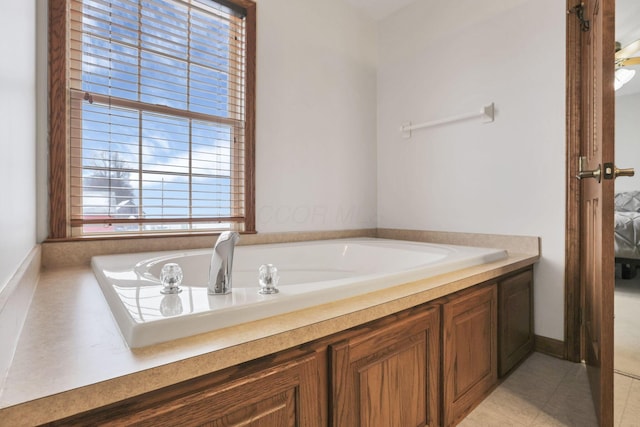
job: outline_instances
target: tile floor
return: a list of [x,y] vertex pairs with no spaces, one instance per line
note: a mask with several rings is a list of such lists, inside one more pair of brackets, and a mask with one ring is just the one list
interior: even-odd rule
[[640,322],[637,314],[640,303],[640,273],[633,279],[616,279],[614,303],[614,341],[615,345],[614,354],[614,369],[621,372],[625,372],[631,374],[631,376],[640,377]]
[[[463,427],[486,426],[494,427],[503,426],[555,426],[598,427],[590,394],[585,365],[565,361],[538,353],[534,353],[498,387],[470,414],[459,425]],[[640,380],[615,374],[615,426],[640,426]]]

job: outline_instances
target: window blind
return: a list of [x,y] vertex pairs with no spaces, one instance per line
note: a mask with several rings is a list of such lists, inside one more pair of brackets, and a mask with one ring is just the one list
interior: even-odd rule
[[242,11],[211,0],[71,0],[69,15],[69,176],[70,224],[72,236],[82,235],[190,231],[233,230],[245,231],[246,212],[247,164],[246,118],[247,38],[246,19]]

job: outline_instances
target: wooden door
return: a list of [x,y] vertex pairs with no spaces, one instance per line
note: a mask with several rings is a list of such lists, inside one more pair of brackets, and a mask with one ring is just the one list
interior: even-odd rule
[[491,284],[454,297],[443,305],[443,414],[444,426],[454,426],[471,411],[493,389],[497,382],[497,285]]
[[610,175],[614,160],[614,33],[615,0],[584,0],[584,18],[589,20],[589,29],[582,32],[582,57],[580,74],[582,87],[581,114],[582,134],[581,143],[582,169],[588,171],[600,171],[592,174],[584,172],[581,187],[580,228],[581,250],[581,282],[583,305],[584,358],[587,364],[593,399],[601,426],[613,426],[613,301],[614,281],[613,220],[614,176]]
[[440,323],[438,307],[433,307],[384,327],[375,327],[352,338],[331,346],[332,398],[332,425],[350,427],[364,426],[374,427],[439,426]]

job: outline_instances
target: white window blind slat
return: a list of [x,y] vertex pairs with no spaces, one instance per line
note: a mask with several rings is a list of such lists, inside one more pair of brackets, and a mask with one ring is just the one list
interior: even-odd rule
[[243,20],[234,13],[213,1],[149,0],[72,0],[71,45],[71,151],[70,166],[72,229],[78,235],[152,232],[230,228],[241,229],[244,218],[244,114],[245,40]]

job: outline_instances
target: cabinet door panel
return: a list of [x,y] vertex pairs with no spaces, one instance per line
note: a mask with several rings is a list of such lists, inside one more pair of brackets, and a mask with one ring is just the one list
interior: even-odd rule
[[[400,425],[409,425],[408,420],[426,420],[426,397],[424,361],[426,360],[424,339],[414,342],[413,346],[403,349],[399,349],[398,353],[387,358],[364,366],[354,366],[358,372],[358,381],[360,385],[359,396],[369,396],[361,402],[360,425],[368,426],[381,425],[392,425],[393,420],[399,420]],[[376,400],[369,398],[375,396]]]
[[421,313],[410,316],[390,325],[369,331],[346,341],[331,346],[332,384],[332,407],[333,425],[350,427],[361,426],[438,426],[439,386],[439,309],[431,308]]
[[533,273],[531,269],[501,281],[499,285],[500,361],[500,375],[504,375],[533,350],[534,341],[533,324]]
[[313,353],[234,379],[204,386],[198,384],[204,380],[195,380],[183,385],[172,386],[170,390],[161,390],[152,394],[139,396],[116,406],[106,408],[87,414],[61,421],[59,425],[70,426],[78,425],[141,426],[209,426],[213,427],[244,426],[258,427],[321,426],[322,421],[317,359]]
[[312,355],[264,371],[251,377],[238,380],[224,386],[193,395],[181,402],[176,407],[149,417],[144,425],[154,426],[173,425],[177,422],[182,426],[192,425],[197,426],[205,425],[218,427],[235,426],[269,427],[276,426],[319,425],[319,410],[316,393],[313,388],[315,384],[316,362]]
[[497,285],[489,285],[457,297],[443,305],[443,335],[444,357],[443,362],[444,376],[443,381],[444,415],[444,426],[455,425],[479,403],[497,382]]
[[202,424],[202,426],[221,427],[233,426],[262,427],[285,426],[296,426],[295,393],[295,389],[290,389],[283,392],[265,399],[243,407],[233,412],[215,419],[210,422]]
[[492,329],[492,307],[490,301],[485,301],[480,305],[472,308],[468,311],[464,311],[453,317],[452,330],[456,332],[452,335],[452,341],[456,350],[456,356],[455,395],[455,400],[459,399],[462,395],[492,373],[492,357],[496,356],[490,351],[482,351],[491,345],[491,333],[496,331]]

